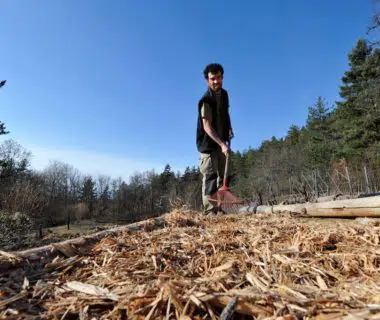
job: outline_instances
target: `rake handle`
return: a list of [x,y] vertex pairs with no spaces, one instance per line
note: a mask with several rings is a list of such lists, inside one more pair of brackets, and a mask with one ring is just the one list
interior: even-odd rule
[[[229,163],[229,151],[226,155],[225,166],[223,182],[223,189],[227,189],[227,178]],[[231,141],[229,138],[228,143],[229,148],[231,148]]]

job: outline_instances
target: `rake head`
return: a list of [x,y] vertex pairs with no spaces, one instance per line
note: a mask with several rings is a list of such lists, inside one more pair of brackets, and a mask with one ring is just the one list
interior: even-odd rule
[[239,212],[239,208],[245,203],[245,201],[239,198],[232,193],[226,185],[223,185],[221,188],[208,198],[209,201],[215,204],[215,206],[223,211],[228,214],[233,213],[237,213]]
[[[247,201],[240,199],[231,192],[227,185],[227,181],[229,162],[229,152],[226,155],[226,160],[223,179],[223,185],[213,194],[207,199],[214,204],[218,211],[223,211],[228,214],[231,213],[239,213],[239,207]],[[231,148],[231,141],[229,140],[228,144]]]

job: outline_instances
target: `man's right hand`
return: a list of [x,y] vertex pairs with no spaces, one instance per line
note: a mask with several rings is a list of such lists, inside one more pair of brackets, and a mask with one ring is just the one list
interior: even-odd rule
[[221,146],[221,150],[226,156],[230,151],[230,147],[226,145],[227,144],[223,142]]

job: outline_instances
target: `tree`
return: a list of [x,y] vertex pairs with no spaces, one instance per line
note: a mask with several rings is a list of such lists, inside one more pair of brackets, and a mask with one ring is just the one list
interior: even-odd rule
[[292,124],[289,128],[285,141],[291,145],[295,145],[299,143],[300,133],[301,132],[299,126]]
[[31,152],[28,151],[24,148],[17,142],[13,140],[5,140],[0,146],[0,161],[1,165],[0,172],[0,181],[6,179],[15,179],[27,171],[30,165]]
[[[6,131],[6,128],[4,123],[0,121],[0,135],[8,134],[9,132],[10,131]],[[0,88],[4,86],[6,82],[6,80],[2,80],[1,82],[0,80]]]
[[380,109],[379,111],[380,73],[379,67],[380,59],[380,49],[373,50],[364,39],[360,39],[348,56],[350,69],[346,71],[342,79],[342,84],[340,88],[340,95],[342,100],[337,102],[337,107],[335,116],[336,120],[336,131],[340,133],[342,152],[342,156],[349,157],[360,157],[366,149],[370,147],[380,139]]
[[160,176],[160,181],[163,192],[168,192],[175,178],[175,174],[174,173],[171,169],[171,166],[168,164],[167,163],[163,171]]
[[[379,30],[377,29],[380,29],[380,13],[379,9],[380,3],[378,0],[373,0],[373,14],[371,24],[368,28],[367,33],[367,35],[371,35],[369,34],[373,33],[377,34],[374,32]],[[376,39],[376,37],[373,42],[370,42],[374,45],[380,45],[380,39]]]
[[82,179],[82,175],[79,171],[78,169],[74,168],[71,166],[69,166],[67,171],[69,183],[69,191],[68,189],[70,199],[72,203],[76,203],[79,202],[80,198],[80,194]]
[[[71,166],[63,162],[55,160],[56,161],[50,161],[49,165],[44,169],[43,174],[45,181],[47,192],[49,196],[50,202],[60,202],[66,204],[68,203],[69,192],[70,188],[69,181],[70,183],[70,172],[73,168]],[[71,177],[73,184],[75,178]]]
[[0,135],[4,135],[9,133],[9,131],[7,131],[4,123],[0,121]]
[[97,190],[99,198],[98,210],[99,214],[101,214],[106,211],[109,207],[111,196],[110,187],[111,177],[104,175],[99,175],[97,181]]
[[311,107],[309,109],[306,125],[307,134],[303,136],[306,140],[304,140],[310,167],[314,169],[317,168],[327,168],[330,161],[333,155],[334,149],[334,138],[331,128],[332,119],[331,116],[331,110],[323,98],[319,96],[315,104]]
[[96,199],[96,184],[91,176],[87,176],[84,178],[83,185],[81,191],[81,198],[82,202],[86,203],[88,207],[89,211],[90,219],[92,215],[94,210],[94,206]]

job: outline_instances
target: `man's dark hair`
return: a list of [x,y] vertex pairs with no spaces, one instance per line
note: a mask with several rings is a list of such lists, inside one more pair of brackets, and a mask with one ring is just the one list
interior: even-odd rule
[[215,63],[211,63],[206,66],[203,72],[205,79],[208,79],[208,73],[217,74],[219,72],[221,72],[222,77],[224,73],[224,70],[221,64]]

